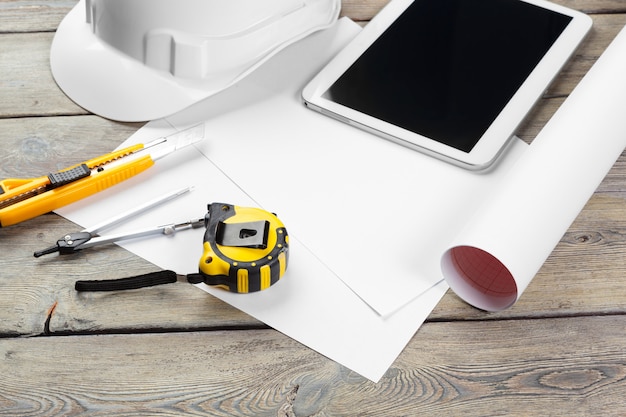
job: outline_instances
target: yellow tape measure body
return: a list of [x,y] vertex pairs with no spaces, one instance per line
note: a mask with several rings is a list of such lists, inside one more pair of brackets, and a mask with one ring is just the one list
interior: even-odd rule
[[199,273],[187,277],[194,283],[203,282],[209,285],[218,286],[233,292],[245,293],[263,290],[274,284],[284,275],[288,260],[288,236],[285,226],[275,215],[259,208],[249,208],[220,203],[208,204],[208,212],[205,217],[204,251],[199,262]]

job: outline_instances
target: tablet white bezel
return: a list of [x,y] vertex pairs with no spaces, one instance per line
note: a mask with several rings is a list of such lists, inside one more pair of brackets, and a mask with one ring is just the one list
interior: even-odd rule
[[362,54],[404,11],[415,0],[391,0],[365,27],[350,44],[334,57],[307,85],[303,90],[302,97],[306,105],[310,108],[398,143],[472,170],[480,170],[489,167],[501,152],[519,125],[576,49],[591,27],[592,21],[590,17],[580,12],[542,0],[517,0],[561,13],[573,18],[562,33],[470,152],[465,152],[326,99],[322,96],[330,87]]

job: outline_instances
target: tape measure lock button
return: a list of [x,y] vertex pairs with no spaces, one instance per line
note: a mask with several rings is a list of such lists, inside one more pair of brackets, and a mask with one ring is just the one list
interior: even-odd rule
[[203,282],[209,285],[218,286],[233,292],[244,293],[259,291],[268,288],[279,280],[286,270],[288,258],[288,235],[285,227],[276,215],[259,208],[250,208],[221,203],[208,204],[208,211],[205,217],[204,251],[199,263],[199,273],[187,276],[191,283]]

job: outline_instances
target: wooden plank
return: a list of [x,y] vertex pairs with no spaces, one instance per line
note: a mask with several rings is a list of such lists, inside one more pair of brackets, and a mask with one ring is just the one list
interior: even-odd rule
[[[53,80],[49,67],[49,54],[53,33],[33,33],[31,34],[0,34],[0,96],[4,98],[0,102],[0,118],[15,117],[70,115],[83,115],[87,112],[67,98]],[[558,97],[569,94],[621,28],[626,24],[626,14],[620,15],[602,15],[594,16],[595,26],[589,37],[549,89],[546,95]]]
[[42,32],[55,31],[62,19],[78,1],[76,0],[0,0],[0,33],[21,32]]
[[[626,13],[626,4],[621,0],[552,0],[552,2],[589,14]],[[342,15],[348,16],[357,21],[367,21],[374,17],[388,2],[388,0],[342,0]]]
[[[272,330],[224,331],[165,334],[85,336],[2,340],[0,344],[1,406],[6,415],[146,415],[281,416],[279,409],[291,410],[295,416],[384,416],[435,415],[439,416],[534,415],[566,416],[577,415],[617,415],[625,411],[623,399],[626,392],[626,353],[623,348],[626,335],[626,316],[608,316],[559,319],[439,323],[425,324],[380,382],[375,384]],[[293,399],[290,404],[287,398],[291,391]]]
[[[66,233],[81,230],[70,222],[52,214],[0,230],[2,253],[0,273],[0,312],[0,335],[35,335],[47,332],[81,332],[138,330],[172,328],[240,327],[263,326],[259,322],[184,282],[152,289],[129,291],[117,294],[78,294],[73,289],[75,280],[109,279],[135,275],[158,270],[154,265],[114,245],[99,248],[64,257],[54,256],[34,259],[33,252],[49,246]],[[30,118],[0,120],[0,178],[28,178],[56,171],[112,150],[137,129],[140,124],[124,124],[110,121],[94,116],[76,117]]]
[[[83,279],[102,279],[117,278],[157,270],[151,264],[115,246],[105,247],[68,257],[33,260],[31,253],[48,245],[69,230],[77,229],[71,223],[54,216],[44,216],[14,227],[0,229],[0,237],[4,243],[0,285],[0,292],[7,296],[0,298],[0,310],[7,312],[0,318],[0,335],[23,335],[107,332],[150,331],[157,329],[195,329],[229,327],[259,327],[261,323],[181,281],[174,285],[125,292],[80,294],[73,291],[74,280]],[[486,314],[467,305],[450,291],[429,317],[430,321],[499,319],[515,317],[533,317],[623,313],[626,305],[626,287],[622,284],[626,272],[626,206],[623,200],[597,194],[587,206],[515,306],[503,312]],[[111,263],[118,266],[114,269],[110,268]]]
[[593,64],[619,32],[626,24],[626,14],[604,14],[600,15],[592,15],[593,26],[588,35],[546,92],[546,96],[551,97],[565,96],[569,94],[591,67]]
[[[0,86],[0,95],[4,98],[0,103],[0,117],[22,117],[36,115],[85,114],[86,112],[66,97],[56,86],[49,70],[48,58],[53,33],[37,33],[35,34],[10,34],[0,35],[0,78],[3,82]],[[570,92],[617,33],[626,23],[626,14],[622,15],[602,15],[594,16],[595,26],[586,42],[581,46],[580,50],[547,92],[548,96],[563,96]]]
[[[54,171],[112,149],[138,128],[142,124],[122,124],[109,121],[93,116],[79,117],[28,118],[0,120],[0,142],[2,149],[0,156],[0,178],[34,176],[46,171]],[[67,306],[76,305],[75,300],[64,299],[57,307],[51,323],[53,331],[68,332],[88,332],[97,329],[122,329],[125,322],[116,322],[116,314],[104,315],[98,310],[88,309],[79,313]],[[584,269],[575,268],[578,272],[570,281],[572,291],[561,293],[558,299],[567,300],[570,296],[572,308],[563,313],[602,311],[612,308],[614,300],[594,299],[592,303],[584,298],[584,288],[591,284],[601,293],[605,281],[601,280],[600,285],[580,277]],[[43,223],[39,241],[22,242],[27,247],[17,259],[31,262],[29,253],[57,239],[60,234],[68,230],[64,222],[52,216]],[[543,126],[563,99],[544,99],[531,115],[528,122],[521,130],[521,136],[530,141]],[[432,315],[434,319],[482,317],[482,313],[476,312],[457,300],[454,295],[449,295]],[[39,334],[47,315],[47,310],[57,301],[57,297],[44,293],[37,295],[41,300],[28,326],[20,327],[22,334]],[[581,219],[606,216],[604,205],[608,204],[609,222],[620,225],[625,216],[619,209],[621,200],[604,200],[593,197],[598,201],[596,209],[581,213]],[[626,176],[626,159],[622,156],[600,188],[600,192],[616,192],[624,196],[623,185]],[[526,299],[533,299],[539,305],[551,292],[544,292],[541,273],[528,290]],[[162,324],[168,320],[163,316],[156,318],[148,314],[145,318],[148,327],[176,326],[176,323]],[[556,314],[562,311],[557,304],[549,303],[550,307],[533,310],[535,315]],[[26,35],[31,45],[49,42],[49,34]],[[497,317],[528,315],[522,300],[517,308]],[[602,258],[602,247],[581,247],[580,251]],[[180,326],[197,328],[206,324],[201,317],[185,322]],[[620,274],[622,270],[619,263],[608,265],[609,277]],[[134,266],[137,260],[127,261],[131,271],[146,271],[150,268],[146,265]],[[21,262],[16,262],[0,273],[21,272]],[[609,21],[616,29],[615,16],[598,17],[603,26]],[[582,227],[592,236],[606,232],[602,230],[591,230],[583,223]],[[96,310],[100,321],[89,318],[81,322],[81,317],[89,317]],[[254,325],[254,321],[238,318],[240,325]],[[56,291],[71,288],[72,281],[63,283]],[[17,88],[13,92],[21,98],[26,90]],[[32,299],[30,294],[15,294],[16,298]],[[577,255],[573,254],[573,266],[579,265]],[[618,282],[619,276],[607,279],[609,283]],[[56,87],[48,89],[62,97]],[[609,236],[620,236],[620,228]],[[37,68],[42,68],[43,61],[33,65]],[[25,39],[24,35],[15,35],[14,39]],[[42,55],[45,48],[39,47],[38,55]],[[623,243],[612,243],[616,249]],[[12,47],[7,49],[14,52],[20,49]],[[50,109],[58,105],[50,102]],[[7,37],[0,35],[0,42]],[[34,269],[31,273],[44,272]],[[5,236],[10,232],[0,231]],[[537,294],[532,293],[537,285]],[[603,40],[609,42],[609,36]],[[47,273],[59,273],[55,270]],[[35,112],[42,111],[36,107]]]
[[[563,98],[545,98],[540,100],[519,128],[516,134],[527,143],[531,143],[562,104],[566,100]],[[624,190],[624,184],[626,184],[626,151],[624,151],[598,188],[598,192],[610,192],[619,194],[626,198],[626,190]]]
[[[53,255],[37,259],[33,258],[33,251],[47,247],[67,232],[80,230],[77,226],[55,215],[37,218],[14,227],[0,229],[0,238],[3,244],[0,278],[0,312],[0,336],[109,332],[129,332],[162,331],[166,329],[241,328],[266,327],[261,323],[213,297],[193,287],[181,277],[178,283],[136,290],[106,293],[79,293],[74,290],[74,281],[122,278],[160,270],[152,264],[114,245],[106,246],[66,256]],[[194,266],[190,266],[190,272],[194,272]]]
[[[108,294],[77,294],[73,289],[74,280],[111,278],[151,271],[154,266],[114,246],[68,258],[32,259],[32,252],[47,245],[74,226],[56,215],[45,215],[21,225],[0,230],[3,254],[0,264],[0,375],[0,415],[256,415],[280,416],[533,415],[625,415],[626,355],[624,350],[626,291],[624,286],[626,233],[626,157],[622,156],[515,307],[503,313],[486,314],[470,307],[449,292],[379,383],[374,384],[231,307],[182,282],[155,288]],[[6,33],[52,31],[75,0],[0,0],[0,151],[0,176],[32,176],[61,168],[115,147],[142,124],[120,124],[89,115],[64,97],[49,75],[47,60],[52,33]],[[519,131],[529,143],[625,22],[623,0],[558,0],[568,6],[608,14],[595,16],[595,30],[549,92],[542,102]],[[387,0],[345,0],[343,13],[366,22]],[[61,114],[81,115],[72,117],[23,117]],[[72,335],[65,337],[14,337]]]
[[[49,318],[47,332],[56,333],[126,332],[132,330],[146,331],[152,329],[200,329],[208,327],[259,327],[259,322],[197,290],[180,283],[176,286],[112,294],[77,295],[73,290],[74,280],[115,278],[153,271],[152,265],[114,246],[83,253],[75,257],[50,260],[32,258],[32,253],[49,245],[66,232],[78,229],[73,225],[53,214],[22,224],[0,230],[4,255],[0,272],[0,291],[12,296],[0,299],[0,310],[10,312],[0,319],[0,334],[36,335],[44,332],[44,325]],[[449,293],[431,315],[431,320],[441,320],[547,316],[620,312],[626,304],[626,289],[622,284],[626,247],[626,209],[623,185],[626,178],[626,164],[623,156],[590,202],[549,259],[517,305],[503,313],[486,315],[460,301],[453,293]],[[55,171],[113,149],[140,126],[109,121],[95,116],[0,119],[0,178],[37,176],[45,172]],[[122,308],[132,310],[132,321],[120,313]],[[112,261],[121,267],[113,270],[109,266]],[[13,301],[22,300],[18,308]],[[54,304],[53,315],[49,312]]]
[[[76,0],[0,0],[0,33],[19,32],[41,32],[54,31],[63,18],[77,2]],[[614,13],[626,13],[626,6],[622,0],[557,0],[556,3],[591,14]],[[356,21],[368,21],[379,12],[382,7],[387,4],[389,0],[343,0],[341,15],[350,17]]]
[[54,81],[49,67],[49,54],[53,33],[35,33],[31,34],[10,34],[0,35],[0,98],[0,118],[35,116],[52,116],[62,114],[84,114],[88,113],[75,104],[63,94]]
[[111,121],[97,116],[81,116],[77,117],[44,117],[0,119],[0,178],[21,178],[41,175],[46,172],[54,172],[113,150],[144,124],[142,123],[123,123]]

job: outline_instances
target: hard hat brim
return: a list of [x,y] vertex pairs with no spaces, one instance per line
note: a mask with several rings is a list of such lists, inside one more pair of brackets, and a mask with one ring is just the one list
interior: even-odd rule
[[191,80],[181,80],[166,72],[153,69],[119,51],[101,40],[92,32],[91,27],[85,20],[85,0],[81,0],[65,17],[59,25],[53,40],[50,52],[50,64],[53,78],[62,91],[78,105],[90,112],[112,120],[128,122],[136,122],[152,120],[168,116],[184,109],[227,88],[243,78],[280,50],[310,33],[330,25],[338,17],[338,9],[331,20],[314,28],[306,28],[298,37],[294,37],[290,42],[277,45],[275,50],[253,62],[245,72],[221,79],[198,82]]

